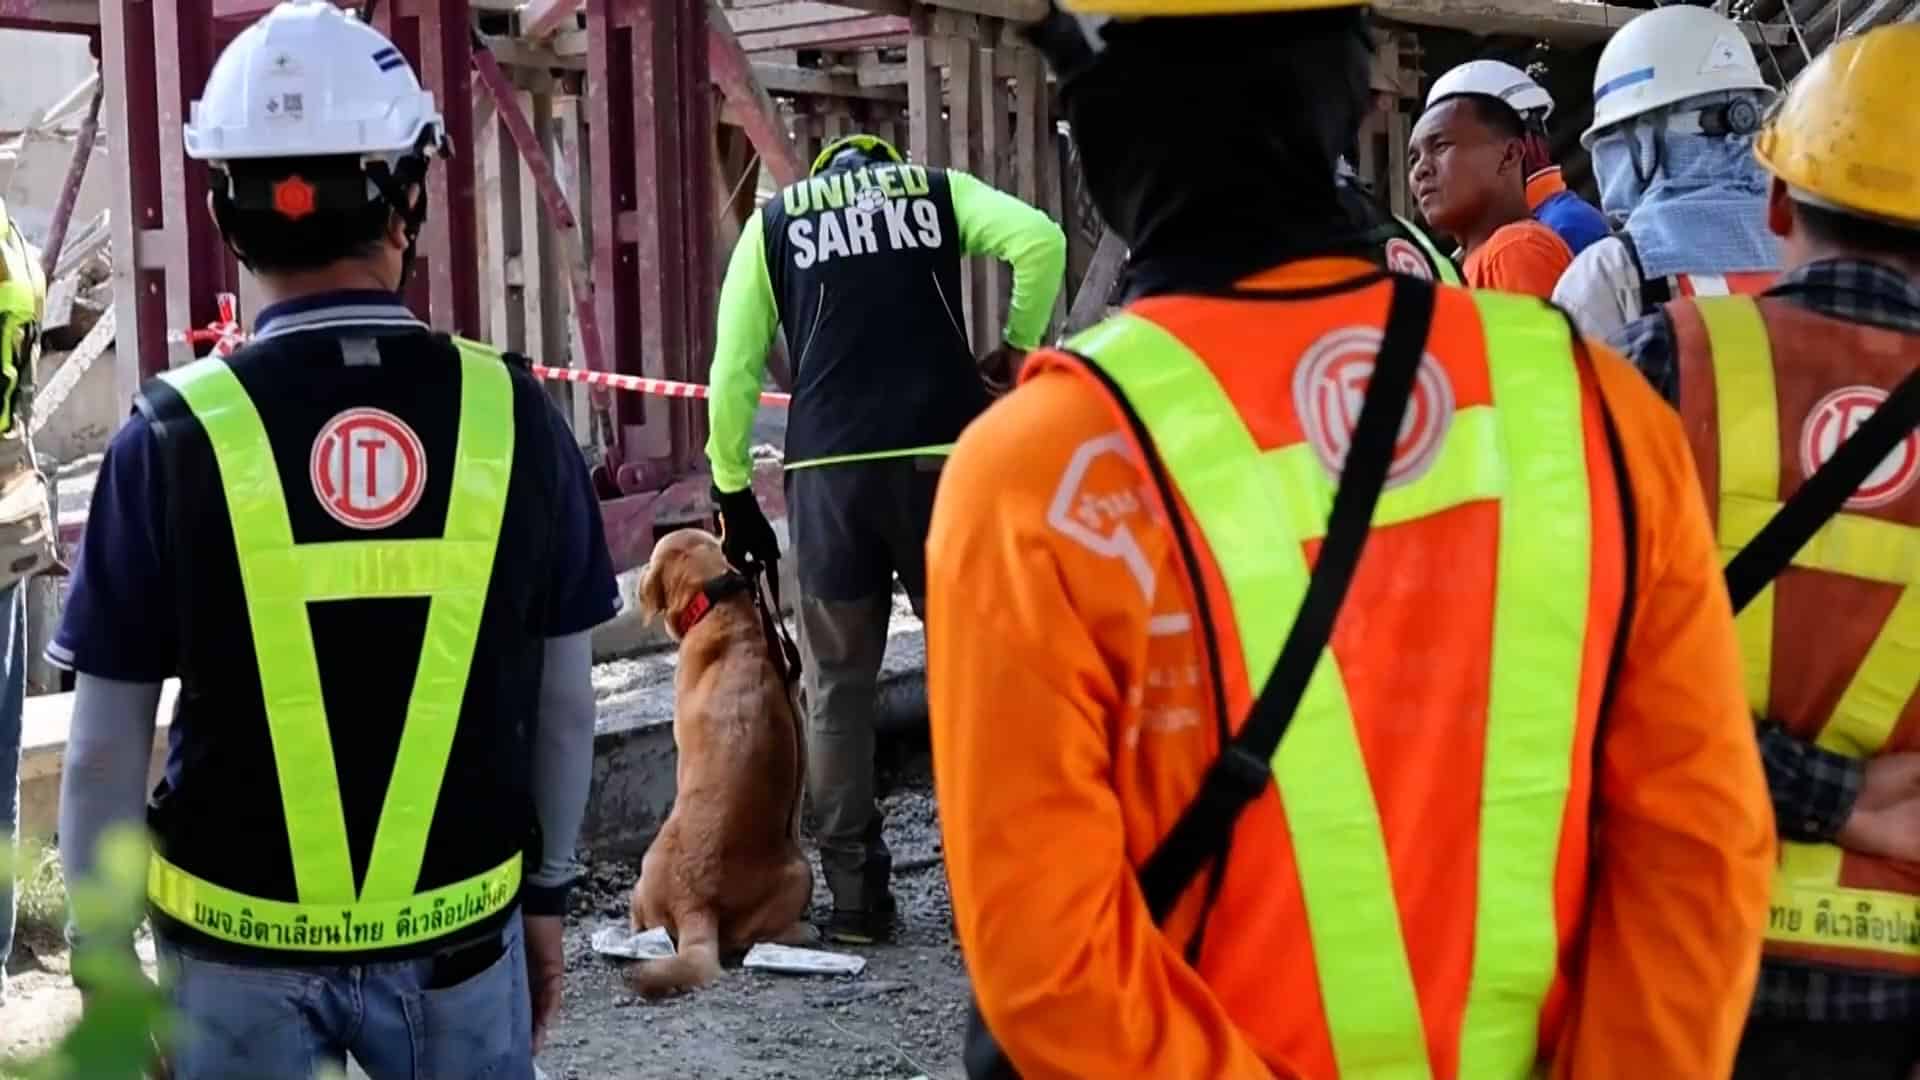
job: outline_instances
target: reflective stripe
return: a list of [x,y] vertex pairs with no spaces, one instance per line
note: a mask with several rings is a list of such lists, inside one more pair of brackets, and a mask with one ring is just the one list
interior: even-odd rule
[[[258,412],[230,366],[214,358],[160,375],[179,392],[206,432],[219,469],[235,542],[280,788],[299,905],[315,918],[362,905],[405,904],[414,898],[433,814],[456,729],[488,587],[511,473],[514,439],[511,381],[499,353],[461,341],[461,419],[442,539],[295,544],[273,453]],[[429,597],[429,612],[411,695],[363,886],[356,889],[307,605],[320,600],[395,596]],[[246,897],[259,911],[277,902]]]
[[397,947],[426,942],[487,919],[505,909],[519,892],[523,858],[517,853],[497,867],[464,880],[423,893],[389,900],[331,904],[286,903],[248,896],[217,886],[185,871],[156,854],[150,858],[148,892],[158,909],[207,935],[235,943],[273,950],[319,952],[351,952]]
[[24,330],[38,319],[38,303],[31,284],[15,279],[0,282],[0,432],[12,428],[13,391],[19,382],[20,353],[25,343]]
[[[1541,364],[1542,350],[1569,350],[1565,324],[1532,301],[1491,295],[1477,299],[1487,330],[1496,405],[1460,410],[1436,463],[1419,481],[1383,494],[1375,524],[1407,521],[1487,498],[1502,498],[1500,573],[1483,805],[1474,979],[1462,1039],[1461,1076],[1525,1076],[1534,1067],[1539,1011],[1558,965],[1553,879],[1571,762],[1585,632],[1590,547],[1581,389],[1573,366]],[[1341,672],[1330,650],[1323,652],[1272,769],[1284,800],[1332,1045],[1342,1075],[1413,1079],[1432,1072],[1380,819]],[[1304,444],[1262,452],[1206,363],[1156,323],[1125,313],[1075,338],[1072,347],[1108,372],[1142,420],[1213,555],[1229,596],[1248,673],[1270,673],[1310,578],[1303,543],[1322,535],[1335,484]],[[1543,622],[1532,609],[1546,596],[1566,597],[1569,606]],[[1536,489],[1514,498],[1508,478]]]
[[[1711,343],[1716,385],[1720,515],[1724,523],[1730,506],[1777,507],[1780,482],[1777,448],[1780,444],[1771,344],[1755,301],[1744,296],[1694,301]],[[1736,619],[1750,709],[1760,716],[1769,713],[1775,589],[1769,583]],[[1737,554],[1724,528],[1719,531],[1719,548],[1724,561]]]
[[1403,217],[1396,214],[1395,219],[1400,223],[1416,245],[1421,248],[1439,276],[1440,281],[1446,284],[1458,286],[1464,284],[1454,263],[1438,250],[1426,233]]
[[1574,363],[1545,362],[1547,357],[1572,357],[1572,339],[1565,321],[1541,314],[1536,300],[1491,293],[1475,293],[1487,341],[1489,373],[1501,440],[1499,458],[1511,475],[1500,501],[1498,564],[1482,794],[1474,965],[1462,1034],[1459,1077],[1525,1076],[1536,1061],[1539,1011],[1559,966],[1554,887],[1559,840],[1569,790],[1587,628],[1592,542],[1580,375]]
[[1732,291],[1726,275],[1710,274],[1686,274],[1679,277],[1683,285],[1682,295],[1701,297],[1713,297],[1730,295]]
[[955,444],[947,443],[900,449],[834,455],[786,463],[782,467],[787,471],[831,465],[915,457],[946,457],[952,454]]
[[0,253],[4,257],[5,280],[0,282],[0,431],[10,430],[13,420],[14,391],[18,386],[26,328],[40,321],[46,293],[44,273],[36,254],[10,219],[4,204],[0,202]]
[[[1902,588],[1884,625],[1813,742],[1820,748],[1858,759],[1878,755],[1891,736],[1906,702],[1920,689],[1920,528],[1842,511],[1827,522],[1791,560],[1794,566]],[[1706,328],[1715,379],[1721,486],[1717,543],[1727,559],[1746,545],[1779,510],[1778,412],[1772,344],[1756,301],[1746,295],[1694,301]],[[1920,900],[1906,893],[1841,887],[1844,853],[1837,845],[1783,842],[1774,884],[1768,939],[1796,944],[1920,956]],[[1750,704],[1764,715],[1770,697],[1774,591],[1770,584],[1738,619]]]

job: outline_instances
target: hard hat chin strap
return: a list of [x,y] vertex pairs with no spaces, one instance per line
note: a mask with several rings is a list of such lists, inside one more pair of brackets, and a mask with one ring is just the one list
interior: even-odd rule
[[[418,234],[427,217],[428,196],[425,182],[428,160],[424,154],[417,152],[404,156],[390,169],[385,162],[371,162],[366,169],[368,177],[390,209],[401,217],[406,243],[403,253],[400,279],[395,288],[396,293],[404,290],[416,259]],[[409,201],[409,189],[418,186],[417,197]]]

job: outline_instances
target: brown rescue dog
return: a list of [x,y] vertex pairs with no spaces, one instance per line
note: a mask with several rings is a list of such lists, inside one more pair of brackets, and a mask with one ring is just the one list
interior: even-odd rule
[[666,615],[670,633],[680,644],[673,732],[678,753],[676,797],[668,819],[646,853],[632,896],[631,919],[635,931],[663,925],[677,942],[675,957],[636,963],[627,974],[631,987],[650,996],[707,985],[719,976],[721,949],[741,950],[761,941],[806,945],[816,938],[802,918],[812,895],[812,870],[799,841],[799,808],[805,767],[804,738],[794,703],[780,676],[750,591],[736,587],[686,626],[706,596],[706,586],[733,572],[713,534],[693,528],[671,532],[656,543],[638,591],[644,616]]

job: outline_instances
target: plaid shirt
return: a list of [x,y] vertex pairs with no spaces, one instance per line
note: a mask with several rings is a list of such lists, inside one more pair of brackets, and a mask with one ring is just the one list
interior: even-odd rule
[[[1764,723],[1758,728],[1760,750],[1782,839],[1804,842],[1829,841],[1847,818],[1864,782],[1864,762],[1822,750],[1786,732],[1779,724]],[[1762,966],[1753,1012],[1760,1017],[1825,1021],[1904,1021],[1920,1016],[1920,979],[1894,975],[1861,974],[1768,959]],[[1822,260],[1782,275],[1765,296],[1783,298],[1817,313],[1849,321],[1920,334],[1920,290],[1911,279],[1882,265],[1859,259]],[[1629,324],[1609,339],[1670,402],[1678,402],[1678,358],[1675,330],[1664,309]]]

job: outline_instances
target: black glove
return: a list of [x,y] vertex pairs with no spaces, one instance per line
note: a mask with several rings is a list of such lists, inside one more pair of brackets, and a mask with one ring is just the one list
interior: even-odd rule
[[715,487],[711,492],[721,520],[723,550],[729,562],[741,570],[749,569],[751,563],[772,569],[777,563],[780,555],[777,538],[750,487],[731,493],[723,493]]

